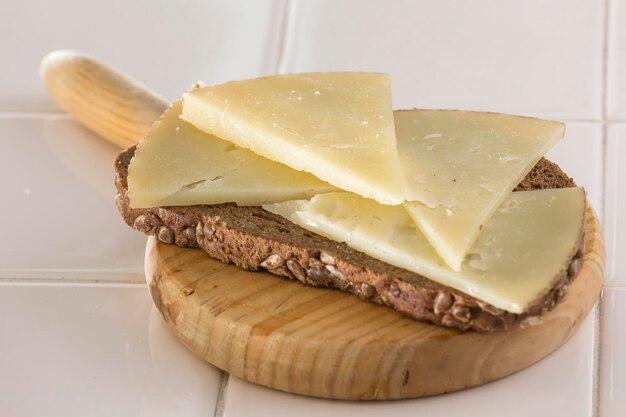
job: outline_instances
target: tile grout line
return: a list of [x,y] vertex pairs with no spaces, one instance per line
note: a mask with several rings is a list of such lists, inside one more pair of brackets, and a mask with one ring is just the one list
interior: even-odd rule
[[291,45],[290,43],[292,39],[291,33],[293,32],[293,23],[296,5],[295,4],[295,0],[285,0],[283,11],[283,17],[282,21],[280,45],[277,57],[275,69],[275,73],[280,74],[285,73],[287,62],[287,57],[288,53],[291,49]]
[[136,283],[124,282],[101,282],[85,281],[73,281],[61,282],[57,281],[53,282],[42,280],[44,281],[26,281],[22,280],[18,281],[8,281],[0,280],[0,287],[22,286],[25,287],[81,287],[102,288],[147,288],[146,283],[134,282]]
[[599,125],[608,124],[626,124],[626,119],[615,119],[603,118],[597,119],[575,118],[569,118],[563,117],[563,118],[547,116],[537,116],[539,117],[548,118],[566,123],[594,124],[601,124]]
[[274,0],[272,4],[276,5],[271,9],[273,10],[271,18],[272,26],[272,33],[265,45],[265,49],[263,70],[261,75],[275,75],[283,52],[284,46],[286,11],[286,7],[287,0]]
[[23,119],[40,118],[67,119],[72,119],[72,116],[67,113],[63,111],[51,111],[29,110],[0,110],[0,119],[19,118]]
[[[0,110],[0,119],[8,119],[12,118],[19,119],[33,119],[37,118],[48,119],[76,120],[71,115],[63,111],[18,110]],[[567,123],[596,124],[604,125],[605,124],[626,124],[626,118],[622,119],[611,119],[607,118],[593,119],[589,119],[573,117],[574,118],[545,115],[539,115],[539,117],[552,119]],[[288,45],[289,41],[285,42],[281,41],[280,43],[276,61],[271,69],[277,72],[286,70],[286,56],[289,49]],[[282,20],[284,23],[286,19],[291,22],[292,18],[286,16],[288,14],[292,15],[294,12],[286,12]],[[290,37],[285,34],[291,30],[283,27],[281,36]],[[292,2],[294,0],[287,0],[286,3]]]
[[601,204],[600,211],[602,214],[602,220],[606,219],[605,213],[606,199],[607,144],[608,128],[607,124],[609,123],[608,116],[608,84],[609,62],[610,22],[610,0],[604,0],[604,10],[603,23],[604,29],[603,38],[602,61],[602,91],[601,106],[602,140],[601,167],[602,165]]
[[214,417],[224,417],[225,413],[226,395],[230,378],[230,374],[228,372],[222,371],[222,375],[220,380],[220,384],[218,394],[218,396],[215,408]]
[[605,286],[604,285],[603,290],[609,290],[615,292],[621,292],[626,291],[626,286],[622,285],[615,286],[608,285],[610,286]]
[[39,283],[90,283],[94,284],[103,283],[130,284],[141,283],[145,282],[145,275],[144,271],[132,270],[102,270],[80,269],[16,269],[12,270],[0,270],[0,283],[5,282],[18,283],[22,282]]
[[592,343],[593,347],[593,372],[592,377],[593,381],[592,390],[592,408],[591,413],[592,417],[599,417],[599,411],[600,377],[600,347],[601,315],[601,308],[604,289],[601,289],[601,294],[595,305],[594,310],[593,339]]
[[[606,197],[607,171],[608,117],[609,50],[610,40],[610,24],[611,0],[604,0],[603,31],[602,66],[602,100],[601,104],[602,124],[602,152],[601,156],[602,174],[602,181],[601,188],[602,192],[601,205],[602,218],[606,220]],[[601,361],[601,350],[602,312],[602,303],[604,290],[601,290],[600,297],[596,304],[594,317],[593,352],[593,369],[592,408],[591,413],[593,417],[600,417],[600,391],[601,377],[600,373]]]
[[9,285],[12,284],[37,285],[47,285],[51,286],[58,285],[96,285],[94,286],[103,285],[110,285],[108,284],[123,286],[125,285],[130,286],[134,286],[138,285],[145,286],[146,284],[144,280],[134,280],[96,279],[74,279],[70,278],[66,279],[52,278],[22,278],[0,277],[0,285],[5,284]]

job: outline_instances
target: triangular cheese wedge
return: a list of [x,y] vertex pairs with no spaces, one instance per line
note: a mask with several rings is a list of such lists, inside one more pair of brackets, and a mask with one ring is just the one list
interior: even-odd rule
[[564,135],[564,124],[557,122],[503,114],[447,110],[411,110],[394,112],[399,155],[405,183],[407,202],[405,208],[438,253],[451,268],[458,271],[468,251],[495,210],[538,161]]
[[332,186],[307,173],[296,171],[286,166],[259,156],[245,149],[239,148],[228,142],[203,132],[181,119],[182,104],[180,100],[172,105],[152,127],[146,137],[141,140],[129,166],[128,183],[128,193],[130,205],[135,208],[155,207],[177,205],[216,204],[228,202],[234,202],[240,205],[254,205],[300,198],[309,198],[317,193],[335,190]]
[[183,96],[183,118],[199,129],[222,138],[262,156],[289,166],[296,170],[308,172],[338,187],[378,201],[384,204],[399,204],[405,201],[398,161],[391,100],[390,81],[388,75],[376,73],[310,73],[282,75],[233,82],[194,90]]
[[471,249],[469,257],[463,263],[460,271],[454,271],[444,263],[402,207],[382,205],[351,193],[338,192],[319,195],[312,199],[264,205],[265,209],[285,217],[304,228],[336,241],[345,243],[352,248],[395,266],[415,272],[441,284],[449,286],[499,308],[515,313],[522,313],[550,289],[567,269],[569,261],[575,252],[584,226],[585,194],[581,187],[512,193],[495,213]]

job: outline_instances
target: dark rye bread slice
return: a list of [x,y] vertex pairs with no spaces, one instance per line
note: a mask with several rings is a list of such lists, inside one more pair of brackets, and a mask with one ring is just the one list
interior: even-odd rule
[[[126,223],[135,229],[149,235],[155,235],[160,241],[182,247],[200,247],[212,257],[250,271],[267,271],[276,275],[298,280],[306,285],[337,288],[356,295],[364,300],[389,306],[410,317],[464,330],[491,331],[505,329],[518,322],[532,323],[532,317],[551,309],[564,298],[569,283],[575,278],[582,264],[583,237],[567,268],[561,273],[552,289],[540,299],[524,314],[514,314],[503,311],[456,290],[436,283],[418,274],[393,266],[306,230],[279,216],[257,207],[240,207],[230,204],[140,209],[134,209],[129,206],[127,194],[127,169],[135,150],[134,146],[121,152],[115,162],[117,195],[116,204]],[[515,190],[573,187],[575,183],[555,164],[542,158]]]

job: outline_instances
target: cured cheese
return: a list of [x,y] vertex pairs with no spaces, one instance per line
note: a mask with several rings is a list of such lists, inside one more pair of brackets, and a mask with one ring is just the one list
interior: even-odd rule
[[318,195],[311,199],[264,205],[265,209],[285,217],[304,228],[336,241],[345,243],[352,248],[395,266],[409,270],[473,296],[496,307],[515,313],[521,313],[553,286],[561,273],[565,271],[574,252],[584,225],[585,193],[581,187],[512,193],[498,209],[470,250],[459,271],[455,271],[443,262],[406,212],[401,206],[385,206],[351,193],[337,192]]
[[183,118],[199,129],[251,150],[257,154],[289,166],[296,170],[308,172],[337,187],[378,201],[384,204],[400,204],[405,200],[398,160],[389,79],[388,75],[376,73],[310,73],[282,75],[233,82],[194,90],[183,96]]
[[172,105],[153,126],[145,138],[140,142],[129,167],[128,182],[128,193],[130,205],[135,208],[140,208],[179,205],[214,204],[233,202],[242,205],[260,205],[264,203],[311,197],[315,194],[335,190],[332,186],[307,173],[296,171],[286,166],[259,156],[245,149],[239,148],[230,143],[200,131],[180,118],[182,104],[180,100]]
[[398,149],[406,192],[405,208],[436,251],[452,269],[458,271],[468,251],[496,209],[536,163],[564,135],[564,124],[557,122],[502,114],[447,110],[411,110],[394,112]]

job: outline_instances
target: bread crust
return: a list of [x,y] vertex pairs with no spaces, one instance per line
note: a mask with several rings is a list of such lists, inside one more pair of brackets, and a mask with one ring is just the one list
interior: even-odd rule
[[[207,205],[136,209],[130,207],[127,195],[127,180],[128,166],[137,147],[133,146],[119,153],[115,163],[116,205],[125,222],[131,227],[148,235],[154,235],[162,242],[182,247],[201,248],[211,257],[250,271],[266,271],[279,276],[298,280],[306,285],[336,288],[353,294],[364,300],[391,307],[409,317],[463,330],[490,332],[505,329],[553,309],[567,295],[567,287],[577,275],[582,265],[584,238],[582,230],[577,250],[572,255],[568,266],[557,276],[550,291],[539,299],[522,315],[506,312],[452,288],[436,283],[418,274],[393,266],[350,248],[345,244],[332,241],[309,231],[259,207],[239,207],[234,204]],[[514,191],[572,187],[577,185],[555,164],[542,158]]]

